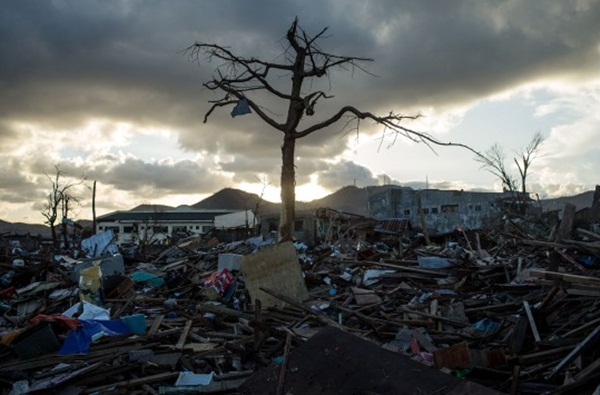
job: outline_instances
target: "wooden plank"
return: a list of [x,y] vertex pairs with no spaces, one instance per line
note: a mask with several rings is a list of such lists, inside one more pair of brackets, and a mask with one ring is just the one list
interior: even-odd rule
[[565,273],[547,271],[535,269],[530,272],[531,277],[537,278],[545,280],[552,280],[550,281],[559,280],[571,284],[578,284],[585,285],[596,286],[600,287],[600,278],[593,277],[589,276],[577,275]]
[[600,370],[600,357],[583,369],[572,378],[576,381],[578,381],[585,378],[590,375],[590,374],[595,373],[599,370]]
[[283,361],[280,368],[280,374],[279,374],[277,390],[276,395],[283,395],[285,388],[285,380],[287,369],[292,338],[292,334],[288,331],[286,338],[283,357]]
[[510,392],[508,392],[512,395],[514,395],[518,394],[518,388],[519,384],[520,374],[521,367],[517,365],[513,369],[513,374],[511,382]]
[[559,373],[570,365],[575,359],[580,354],[588,347],[594,346],[600,338],[600,326],[599,326],[593,331],[582,341],[564,358],[560,362],[552,371],[548,376],[546,380],[551,380]]
[[537,328],[537,326],[534,318],[529,304],[527,301],[523,301],[524,308],[532,330],[536,343],[542,342]]
[[118,382],[95,387],[87,389],[82,393],[89,394],[102,391],[110,388],[117,387],[133,387],[155,382],[160,381],[173,379],[179,376],[180,372],[166,372],[150,376],[122,381]]
[[149,336],[152,336],[156,334],[165,316],[163,315],[159,315],[155,317],[149,330],[148,333]]
[[186,323],[184,328],[177,343],[176,344],[175,348],[179,350],[182,350],[187,339],[188,334],[191,328],[192,322],[192,320],[188,320]]

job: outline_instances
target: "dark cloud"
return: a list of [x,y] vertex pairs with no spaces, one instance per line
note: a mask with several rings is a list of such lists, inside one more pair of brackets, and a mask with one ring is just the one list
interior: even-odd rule
[[48,191],[51,182],[46,178],[45,180],[40,180],[33,178],[24,171],[19,161],[15,158],[1,157],[3,165],[0,171],[0,201],[14,203],[21,203],[30,200],[40,200],[44,201],[47,193],[44,189],[45,185],[38,181],[47,181]]
[[143,192],[155,198],[170,194],[192,194],[211,193],[220,188],[227,182],[225,178],[212,172],[202,164],[191,160],[184,160],[175,162],[163,161],[149,163],[137,158],[129,158],[114,166],[101,166],[87,171],[87,177],[103,184],[112,186],[119,190],[134,192]]
[[332,190],[336,190],[348,185],[355,185],[359,187],[363,187],[373,185],[377,185],[380,183],[377,176],[372,173],[368,168],[361,166],[349,161],[342,161],[338,163],[332,164],[326,169],[318,172],[319,183],[324,187]]
[[[443,104],[447,101],[465,101],[482,94],[494,92],[526,79],[573,70],[582,73],[596,73],[597,56],[595,24],[599,10],[597,1],[590,2],[587,8],[578,3],[560,1],[548,3],[517,2],[505,3],[471,1],[425,2],[384,1],[367,3],[323,2],[316,9],[301,2],[261,2],[260,6],[236,2],[203,3],[185,1],[140,3],[89,1],[45,1],[5,2],[0,22],[1,36],[11,38],[3,43],[1,57],[3,94],[2,104],[6,116],[41,120],[47,118],[80,120],[90,116],[106,117],[171,125],[176,123],[180,128],[198,127],[209,96],[200,87],[217,65],[203,62],[197,68],[181,51],[195,41],[212,42],[227,46],[245,56],[261,56],[268,60],[280,60],[284,34],[292,19],[297,15],[306,31],[314,34],[329,25],[328,37],[322,41],[322,47],[330,52],[375,58],[375,62],[366,65],[378,78],[356,71],[336,74],[322,84],[338,97],[330,102],[333,109],[346,102],[372,109],[385,109]],[[221,127],[235,128],[235,121],[215,117],[212,121]]]

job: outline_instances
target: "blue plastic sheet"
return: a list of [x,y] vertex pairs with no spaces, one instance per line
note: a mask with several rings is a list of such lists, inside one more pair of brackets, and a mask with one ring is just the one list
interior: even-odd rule
[[500,323],[497,322],[488,318],[485,318],[473,324],[473,328],[479,331],[486,333],[492,332],[496,330],[500,327]]
[[418,267],[426,269],[442,269],[447,268],[452,266],[452,264],[447,258],[432,256],[417,256],[418,263]]
[[165,284],[165,280],[161,277],[157,276],[153,274],[141,271],[139,271],[131,274],[132,281],[145,283],[147,285],[153,287],[159,287]]
[[240,99],[236,105],[231,112],[231,116],[234,117],[239,115],[243,115],[248,114],[252,112],[247,101],[244,99]]
[[79,320],[82,326],[72,330],[68,334],[66,339],[59,351],[59,355],[82,354],[87,354],[94,339],[100,336],[113,336],[131,333],[130,329],[120,320]]

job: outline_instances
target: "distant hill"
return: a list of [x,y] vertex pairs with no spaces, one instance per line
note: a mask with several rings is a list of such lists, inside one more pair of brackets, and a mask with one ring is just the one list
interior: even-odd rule
[[263,213],[268,212],[274,212],[278,210],[279,204],[271,202],[261,199],[258,195],[240,190],[231,188],[225,188],[209,197],[191,205],[192,208],[199,209],[217,209],[240,210],[244,210],[249,209],[254,210],[259,202],[259,211]]
[[368,197],[375,192],[378,187],[360,188],[353,186],[347,186],[340,189],[332,194],[320,199],[309,202],[312,207],[325,207],[332,208],[337,210],[365,216],[368,216]]
[[51,232],[49,227],[45,225],[39,224],[15,223],[0,220],[0,235],[7,234],[13,234],[24,235],[29,234],[33,236],[37,236],[39,235],[45,238],[51,238]]
[[137,212],[142,211],[155,211],[157,212],[174,209],[175,208],[170,206],[164,205],[146,204],[142,204],[142,205],[137,206],[130,210],[128,210],[133,212],[133,211]]
[[569,203],[575,205],[577,211],[592,206],[595,191],[588,191],[574,196],[566,197],[562,197],[549,199],[545,199],[541,200],[541,204],[544,211],[552,211],[557,210],[562,211],[566,203]]

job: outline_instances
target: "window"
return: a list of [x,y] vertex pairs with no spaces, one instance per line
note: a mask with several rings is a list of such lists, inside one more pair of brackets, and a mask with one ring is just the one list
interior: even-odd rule
[[125,226],[124,229],[124,233],[134,233],[135,229],[133,226]]
[[299,232],[304,230],[304,221],[302,220],[296,220],[294,223],[294,231]]
[[154,233],[168,233],[168,227],[166,226],[154,226],[152,229]]
[[429,208],[422,208],[421,211],[423,214],[428,214],[429,212]]
[[482,209],[481,205],[475,205],[475,211],[477,212],[482,211]]
[[456,213],[460,210],[458,210],[459,206],[457,205],[442,205],[441,208],[442,213]]
[[187,228],[186,226],[173,226],[172,231],[174,233],[180,232],[184,232],[188,229]]
[[410,216],[410,209],[405,209],[404,211],[404,215],[408,216],[409,214]]
[[431,209],[432,214],[436,214],[438,213],[438,209],[439,208],[435,207]]

